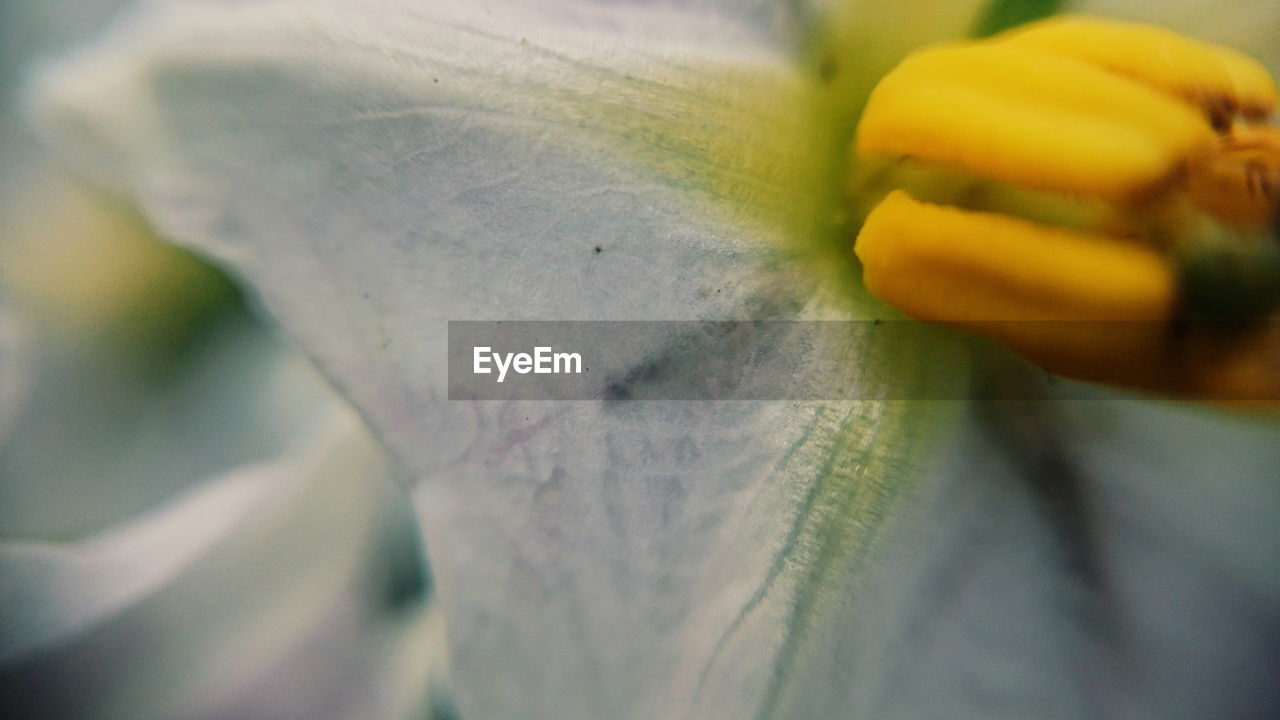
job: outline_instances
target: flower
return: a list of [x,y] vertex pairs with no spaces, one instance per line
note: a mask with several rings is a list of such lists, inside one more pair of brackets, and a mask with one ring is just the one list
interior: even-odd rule
[[[98,177],[130,193],[165,234],[231,265],[357,408],[413,481],[447,626],[462,717],[898,717],[1266,715],[1275,705],[1270,641],[1278,624],[1275,420],[1052,383],[993,346],[921,324],[891,349],[853,338],[840,347],[788,347],[789,359],[850,358],[867,400],[832,402],[616,403],[452,402],[447,399],[445,336],[448,319],[896,318],[862,289],[849,254],[858,208],[845,196],[848,150],[859,108],[873,84],[913,44],[972,28],[980,3],[835,3],[828,9],[794,3],[434,3],[277,0],[273,2],[159,4],[44,76],[35,92],[34,119],[54,144]],[[983,403],[893,399],[934,389],[962,398],[974,382],[1038,403]],[[1274,4],[1241,8],[1264,28]],[[1058,401],[1064,392],[1101,402]]]

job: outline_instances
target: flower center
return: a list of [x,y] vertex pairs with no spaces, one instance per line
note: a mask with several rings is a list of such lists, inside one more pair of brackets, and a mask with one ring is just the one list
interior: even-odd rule
[[907,58],[879,83],[860,122],[856,144],[858,193],[878,191],[886,197],[868,217],[855,246],[869,290],[908,315],[990,334],[1044,367],[1071,376],[1199,397],[1280,399],[1280,244],[1280,128],[1264,124],[1278,104],[1275,82],[1259,63],[1233,50],[1204,44],[1158,28],[1069,16],[1047,20],[984,41],[927,48]]

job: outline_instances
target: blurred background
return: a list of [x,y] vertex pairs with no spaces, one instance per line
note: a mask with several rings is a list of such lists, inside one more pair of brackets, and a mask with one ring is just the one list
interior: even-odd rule
[[231,277],[157,238],[137,213],[107,188],[86,186],[46,155],[24,122],[21,98],[27,77],[43,60],[96,34],[133,3],[121,0],[0,0],[0,707],[5,718],[451,718],[443,640],[410,496],[358,417],[276,331],[265,324]]

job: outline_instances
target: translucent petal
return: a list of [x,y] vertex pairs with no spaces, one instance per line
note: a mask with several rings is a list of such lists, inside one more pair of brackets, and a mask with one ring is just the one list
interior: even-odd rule
[[338,405],[326,414],[324,430],[309,433],[274,462],[235,468],[149,512],[96,535],[75,542],[7,541],[0,544],[0,592],[6,611],[0,623],[0,694],[7,707],[38,717],[131,718],[257,716],[277,711],[298,717],[387,717],[383,704],[414,696],[401,689],[384,697],[383,662],[405,659],[391,630],[407,631],[415,614],[385,613],[379,573],[371,574],[367,557],[380,549],[389,491],[380,451],[348,410]]

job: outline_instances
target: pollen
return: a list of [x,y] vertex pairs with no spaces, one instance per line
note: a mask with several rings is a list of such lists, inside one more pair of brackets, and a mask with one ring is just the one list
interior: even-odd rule
[[[988,40],[927,48],[908,57],[882,80],[871,95],[857,131],[855,160],[876,168],[888,192],[867,218],[854,246],[868,290],[913,318],[951,325],[993,337],[1045,368],[1072,377],[1195,397],[1280,400],[1280,129],[1262,122],[1277,109],[1276,85],[1263,65],[1238,52],[1199,42],[1159,28],[1078,16],[1037,23]],[[1027,197],[1057,208],[1077,205],[1089,212],[1048,212],[1027,206]],[[1077,219],[1058,225],[1053,217]]]

